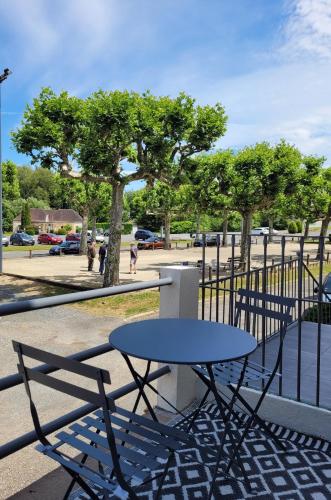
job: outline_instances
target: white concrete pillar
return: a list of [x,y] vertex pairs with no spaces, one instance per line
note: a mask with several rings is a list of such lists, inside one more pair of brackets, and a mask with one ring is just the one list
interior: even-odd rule
[[[170,277],[174,280],[172,285],[161,287],[160,292],[160,318],[189,318],[198,319],[198,313],[199,272],[198,268],[185,266],[169,266],[160,269],[160,278]],[[160,393],[178,409],[182,410],[192,402],[196,396],[196,377],[190,367],[179,365],[171,365],[171,373],[158,379],[158,389]],[[158,397],[157,403],[159,407],[171,412],[175,411],[159,397]]]

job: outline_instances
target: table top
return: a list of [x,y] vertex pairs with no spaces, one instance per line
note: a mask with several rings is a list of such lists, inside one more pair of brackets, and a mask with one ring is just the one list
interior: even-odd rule
[[220,323],[191,319],[174,319],[170,318],[140,321],[124,325],[116,329],[110,334],[109,339],[111,346],[123,353],[140,359],[173,364],[210,364],[238,359],[252,353],[257,348],[257,341],[248,333],[238,328]]

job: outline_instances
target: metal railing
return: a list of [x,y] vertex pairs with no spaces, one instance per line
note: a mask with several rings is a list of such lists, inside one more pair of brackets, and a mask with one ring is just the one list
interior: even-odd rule
[[[28,311],[37,310],[67,304],[116,295],[143,290],[157,288],[172,284],[172,278],[166,278],[139,283],[72,293],[49,297],[19,301],[0,305],[0,316],[6,316]],[[97,408],[90,404],[85,404],[79,408],[45,424],[42,428],[46,435],[56,431],[95,410]],[[35,431],[31,431],[0,446],[0,459],[4,458],[20,450],[38,440]],[[115,350],[108,344],[103,344],[71,355],[67,359],[74,359],[80,361],[84,361]],[[22,376],[17,373],[6,376],[0,379],[0,392],[7,390],[23,383]],[[133,382],[107,394],[115,400],[118,399],[137,389],[137,383]],[[149,374],[147,382],[151,382],[170,372],[169,366],[163,366]],[[45,364],[32,368],[41,373],[51,373],[59,370],[58,369]]]
[[[297,330],[296,336],[295,371],[292,366],[292,374],[280,367],[283,382],[288,377],[294,375],[296,387],[291,396],[298,401],[304,401],[314,405],[326,407],[321,400],[321,385],[322,375],[321,364],[322,330],[324,324],[331,324],[331,294],[326,291],[323,284],[326,275],[329,271],[329,255],[323,238],[319,238],[315,248],[302,237],[296,237],[298,246],[296,250],[288,248],[292,241],[292,237],[278,237],[279,251],[275,255],[275,244],[273,244],[271,253],[267,235],[261,239],[262,247],[257,254],[255,242],[256,237],[252,238],[254,246],[248,245],[246,261],[241,263],[234,240],[226,254],[231,256],[226,263],[222,262],[222,249],[219,236],[214,252],[215,258],[212,263],[207,261],[206,247],[202,249],[203,258],[201,287],[202,299],[202,319],[217,321],[233,325],[235,314],[235,306],[238,289],[243,288],[296,299],[296,304],[292,314]],[[249,331],[258,340],[260,355],[259,361],[265,367],[270,360],[270,355],[267,348],[272,337],[276,336],[280,329],[277,320],[255,317],[241,317],[239,326]],[[306,346],[303,346],[303,321],[309,321],[315,323],[310,344],[313,358],[311,364],[313,374],[314,393],[309,400],[302,396],[302,372]],[[273,391],[284,397],[283,385],[281,381],[277,388],[273,385]]]

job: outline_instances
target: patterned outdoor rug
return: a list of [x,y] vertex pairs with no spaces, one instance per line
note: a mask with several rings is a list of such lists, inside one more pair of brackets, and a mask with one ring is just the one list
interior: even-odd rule
[[[280,451],[273,441],[256,428],[251,430],[242,446],[241,457],[253,491],[250,493],[246,488],[237,466],[234,472],[236,479],[225,478],[220,467],[217,481],[214,490],[213,499],[238,500],[249,498],[289,500],[331,500],[331,444],[323,440],[312,438],[273,424],[271,428],[279,437],[286,440],[287,452]],[[166,500],[182,500],[208,499],[209,487],[213,473],[213,460],[202,456],[193,449],[175,455],[175,465],[171,467],[163,485],[161,499]],[[206,438],[218,443],[222,433],[222,423],[215,405],[208,405],[196,421],[200,445]],[[154,481],[136,490],[138,496],[143,500],[152,500],[157,490],[158,482]],[[84,494],[77,493],[70,498],[87,498]],[[235,439],[239,439],[239,432],[234,432]],[[230,447],[229,439],[227,439],[226,450]],[[187,453],[196,458],[187,459]]]

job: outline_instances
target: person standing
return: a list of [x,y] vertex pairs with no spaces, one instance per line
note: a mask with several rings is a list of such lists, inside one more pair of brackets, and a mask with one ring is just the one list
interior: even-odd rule
[[107,244],[105,243],[103,243],[101,247],[99,249],[99,260],[100,264],[99,265],[99,269],[100,275],[104,275],[105,261],[107,253]]
[[131,275],[133,271],[134,273],[135,275],[136,273],[136,264],[138,256],[138,250],[136,244],[132,243],[130,245],[130,273]]
[[93,270],[94,260],[96,255],[96,251],[95,244],[94,240],[91,240],[88,244],[87,249],[88,267],[88,271],[92,271]]

